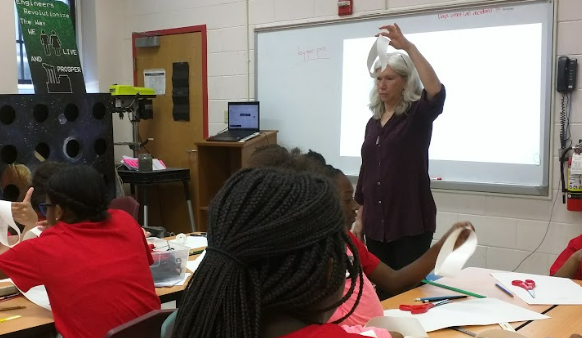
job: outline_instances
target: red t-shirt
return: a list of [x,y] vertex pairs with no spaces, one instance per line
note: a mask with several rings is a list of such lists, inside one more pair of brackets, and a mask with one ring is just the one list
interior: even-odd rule
[[359,257],[363,272],[368,276],[376,269],[380,262],[380,261],[376,256],[369,252],[364,243],[352,234],[352,232],[348,231],[350,238],[357,248]]
[[107,331],[153,310],[160,309],[160,300],[156,294],[149,266],[153,261],[142,230],[133,218],[124,211],[109,210],[111,217],[106,221],[71,224],[59,223],[43,231],[40,237],[24,241],[0,256],[0,270],[9,276],[20,290],[25,292],[34,286],[45,285],[51,306],[57,331],[65,337],[96,338],[103,338]]
[[357,338],[357,337],[361,338],[363,336],[356,334],[348,333],[339,326],[334,324],[324,324],[322,325],[311,325],[287,335],[279,337],[282,338]]
[[[561,253],[553,264],[550,269],[550,275],[553,276],[566,262],[574,253],[582,249],[582,235],[572,239],[569,243],[566,249]],[[574,278],[578,280],[582,280],[582,264],[581,264]]]

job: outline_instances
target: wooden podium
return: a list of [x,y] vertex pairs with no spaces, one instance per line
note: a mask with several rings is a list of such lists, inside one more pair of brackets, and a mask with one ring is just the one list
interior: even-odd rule
[[227,142],[205,141],[196,143],[198,155],[198,174],[196,208],[196,227],[197,231],[207,231],[208,207],[212,199],[230,176],[245,166],[248,159],[253,152],[259,147],[271,144],[277,144],[277,135],[278,131],[263,131],[260,135],[245,142]]

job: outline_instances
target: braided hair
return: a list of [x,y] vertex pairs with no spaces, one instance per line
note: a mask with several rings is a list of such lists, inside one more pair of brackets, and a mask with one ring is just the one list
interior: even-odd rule
[[72,212],[76,217],[73,223],[85,221],[98,222],[105,220],[109,217],[107,210],[110,202],[104,180],[95,169],[84,165],[77,165],[64,168],[51,177],[46,185],[46,192],[52,203],[60,206],[66,211]]
[[[356,248],[345,231],[343,217],[336,190],[328,179],[308,173],[278,169],[244,169],[232,176],[214,198],[209,209],[208,246],[205,257],[187,288],[177,316],[173,337],[222,338],[259,338],[262,332],[265,314],[285,314],[312,324],[316,316],[333,310],[351,296],[359,279],[358,301],[362,291],[362,273]],[[346,284],[346,269],[352,286],[341,299],[326,308],[318,308],[323,300],[337,293]],[[357,257],[352,261],[346,256],[346,244]],[[341,321],[353,313],[355,307]]]

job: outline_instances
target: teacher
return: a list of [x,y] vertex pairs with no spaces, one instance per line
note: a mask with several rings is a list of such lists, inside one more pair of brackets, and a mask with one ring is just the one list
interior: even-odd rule
[[408,54],[397,52],[388,54],[388,66],[383,70],[378,59],[374,65],[375,83],[369,106],[373,115],[367,124],[361,152],[362,162],[355,197],[359,205],[358,215],[353,232],[362,240],[364,234],[369,251],[396,271],[413,262],[429,249],[436,226],[436,206],[431,193],[428,171],[428,151],[431,140],[433,122],[443,110],[445,99],[445,89],[431,66],[414,44],[403,35],[399,26],[395,24],[381,27],[383,31],[378,34],[389,38],[391,46]]

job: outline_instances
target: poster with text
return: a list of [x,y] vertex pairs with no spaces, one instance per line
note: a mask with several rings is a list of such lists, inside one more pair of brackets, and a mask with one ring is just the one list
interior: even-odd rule
[[15,0],[19,17],[19,23],[21,27],[33,84],[36,94],[59,93],[86,93],[84,78],[82,72],[79,54],[77,47],[69,6],[59,1],[35,0]]

